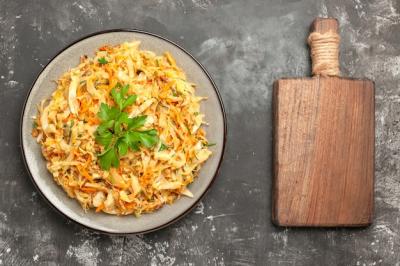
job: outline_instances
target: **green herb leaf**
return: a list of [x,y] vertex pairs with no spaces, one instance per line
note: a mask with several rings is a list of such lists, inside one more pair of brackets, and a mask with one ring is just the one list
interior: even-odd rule
[[145,147],[150,148],[156,144],[158,142],[157,131],[153,130],[149,130],[149,131],[136,132],[139,134],[140,142],[140,143],[144,145]]
[[114,129],[114,134],[119,135],[121,134],[122,130],[121,125],[121,121],[120,123],[119,118],[116,122],[115,120]]
[[145,115],[141,116],[138,116],[130,119],[128,123],[127,122],[128,128],[129,130],[134,129],[140,128],[140,127],[144,126],[145,122],[146,122],[147,116]]
[[121,106],[122,108],[123,100],[123,96],[121,92],[117,92],[117,90],[116,89],[119,84],[117,84],[117,86],[113,88],[112,87],[111,94],[111,95],[113,99],[118,106],[120,110],[122,109]]
[[98,126],[96,133],[96,134],[101,135],[107,133],[109,133],[112,128],[114,127],[114,122],[116,121],[112,120],[108,120],[110,121],[107,121]]
[[[132,148],[136,150],[138,148],[139,144],[143,144],[145,147],[150,148],[155,145],[158,141],[158,139],[157,132],[154,130],[148,130],[150,131],[134,131],[128,132],[126,136],[126,140]],[[155,131],[155,135],[154,132],[154,131]]]
[[129,146],[131,149],[135,151],[139,151],[140,150],[139,147],[140,143],[138,142],[134,142],[129,145]]
[[120,139],[117,143],[118,152],[120,156],[123,156],[127,154],[128,150],[128,144],[122,139]]
[[121,109],[122,110],[136,102],[137,96],[138,95],[130,95],[124,102]]
[[104,153],[100,155],[98,155],[101,168],[105,170],[108,170],[112,167],[110,166],[118,167],[119,165],[119,159],[114,148],[111,148]]
[[128,91],[129,87],[129,84],[128,84],[123,87],[120,85],[122,87],[121,89],[121,93],[124,97]]
[[129,88],[129,85],[122,86],[119,82],[111,91],[111,95],[113,99],[118,106],[120,111],[122,111],[127,107],[131,105],[136,101],[137,97],[138,96],[134,95],[126,96],[127,93]]
[[103,57],[101,58],[99,58],[98,61],[99,63],[103,65],[103,64],[107,64],[109,62]]
[[139,149],[140,140],[136,132],[127,132],[124,136],[124,140],[132,150],[138,151]]
[[128,127],[131,120],[128,116],[128,114],[124,112],[122,112],[118,118],[118,120],[121,124],[125,124]]
[[95,140],[98,143],[104,146],[104,147],[108,147],[112,141],[113,137],[113,135],[112,133],[108,131],[109,132],[104,132],[104,133],[100,135],[101,134],[96,135]]
[[104,103],[102,103],[99,111],[98,116],[102,121],[103,122],[111,120],[114,120],[120,113],[120,112],[117,108],[108,106]]

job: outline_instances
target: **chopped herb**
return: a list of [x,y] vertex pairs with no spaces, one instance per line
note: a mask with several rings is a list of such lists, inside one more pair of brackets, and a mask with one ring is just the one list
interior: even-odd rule
[[71,139],[72,132],[72,128],[74,124],[74,120],[72,120],[71,119],[70,124],[68,131],[68,139]]
[[191,134],[191,132],[188,125],[186,124],[184,124],[188,132]]
[[37,122],[35,120],[33,123],[33,127],[35,130],[38,126]]
[[196,116],[199,115],[199,112],[194,112],[195,117]]
[[206,143],[205,146],[208,147],[214,146],[217,144],[215,143]]
[[99,63],[103,65],[103,64],[107,64],[109,62],[103,57],[101,58],[99,58],[98,61]]
[[159,151],[162,151],[168,149],[168,145],[167,147],[166,145],[162,143],[159,149]]
[[108,170],[112,167],[119,167],[119,158],[127,153],[129,148],[135,151],[139,150],[140,146],[151,148],[159,141],[156,130],[152,129],[143,131],[139,130],[145,123],[147,116],[138,116],[130,119],[124,109],[136,102],[137,95],[126,95],[130,85],[123,86],[118,83],[111,91],[111,95],[116,105],[112,106],[102,103],[98,113],[101,123],[98,127],[95,134],[95,140],[104,147],[103,153],[99,154],[98,153],[99,163],[102,169]]
[[110,174],[109,177],[109,181],[110,179],[111,184],[115,184],[116,182],[115,177],[114,179],[113,175]]

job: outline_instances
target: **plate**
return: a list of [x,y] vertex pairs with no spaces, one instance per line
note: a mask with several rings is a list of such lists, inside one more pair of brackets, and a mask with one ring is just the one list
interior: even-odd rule
[[[186,51],[174,43],[162,37],[146,32],[134,30],[109,30],[111,31],[99,32],[85,37],[69,45],[54,57],[40,73],[29,92],[23,108],[20,133],[22,153],[27,169],[34,184],[45,199],[57,210],[75,222],[92,229],[111,234],[141,234],[157,230],[173,223],[193,209],[204,195],[215,179],[223,157],[226,137],[226,118],[221,97],[215,84],[203,66]],[[186,73],[188,80],[196,84],[196,95],[209,97],[206,101],[202,101],[201,110],[205,115],[205,120],[210,124],[205,127],[208,140],[218,144],[210,148],[213,154],[202,167],[197,178],[189,187],[193,194],[193,198],[182,197],[170,205],[166,205],[162,208],[150,214],[144,214],[138,218],[132,215],[126,216],[116,216],[103,213],[96,213],[91,210],[85,212],[76,200],[68,197],[62,188],[58,186],[46,167],[46,161],[42,155],[40,146],[31,135],[33,121],[32,116],[37,115],[37,105],[42,99],[49,98],[52,92],[56,89],[54,81],[58,79],[62,74],[78,64],[81,55],[93,56],[97,48],[105,44],[113,45],[132,40],[141,40],[141,49],[153,51],[158,54],[168,51],[173,55],[177,63]]]

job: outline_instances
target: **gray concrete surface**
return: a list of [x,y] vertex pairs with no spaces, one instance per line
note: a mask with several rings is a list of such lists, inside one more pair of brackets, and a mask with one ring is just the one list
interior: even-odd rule
[[[0,265],[123,265],[400,265],[400,227],[399,223],[400,193],[400,2],[392,0],[315,1],[311,0],[295,1],[159,0],[125,1],[12,1],[0,0]],[[110,28],[137,28],[160,34],[182,45],[204,64],[219,86],[227,110],[229,129],[226,156],[218,179],[200,205],[186,217],[177,223],[158,232],[140,236],[112,237],[95,233],[70,222],[52,210],[36,192],[24,168],[19,148],[19,119],[24,99],[35,77],[54,54],[67,44],[89,33]],[[365,229],[281,229],[271,225],[271,94],[273,81],[280,77],[309,75],[310,63],[305,42],[309,26],[314,16],[336,16],[341,23],[342,45],[341,53],[342,71],[345,76],[370,78],[376,81],[376,210],[374,225]]]

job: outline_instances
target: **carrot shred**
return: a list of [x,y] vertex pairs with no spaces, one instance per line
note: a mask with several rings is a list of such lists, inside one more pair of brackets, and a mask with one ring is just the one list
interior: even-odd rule
[[96,208],[95,212],[99,212],[103,210],[105,206],[104,203],[102,203]]

